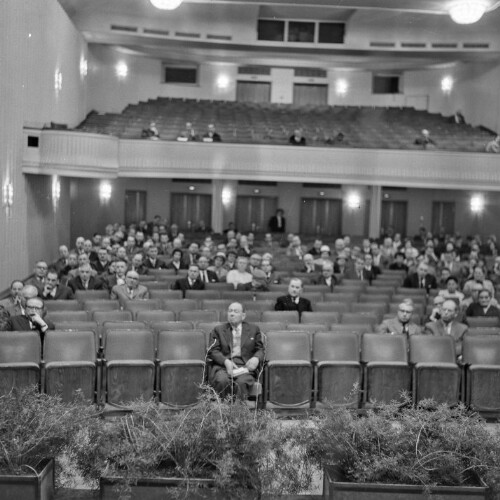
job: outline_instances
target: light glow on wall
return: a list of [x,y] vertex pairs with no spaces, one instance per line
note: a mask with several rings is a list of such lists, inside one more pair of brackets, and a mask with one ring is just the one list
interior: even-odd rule
[[340,96],[344,96],[347,94],[349,86],[347,80],[342,78],[338,79],[335,83],[335,90],[336,94]]
[[232,196],[232,192],[230,188],[225,187],[222,191],[222,197],[221,195],[223,205],[227,206],[228,205],[231,203]]
[[118,78],[123,79],[127,77],[128,73],[128,67],[126,63],[122,61],[120,61],[116,66],[116,74]]
[[177,8],[182,4],[183,0],[150,0],[151,4],[155,7],[162,10],[173,10]]
[[441,83],[441,89],[443,93],[448,94],[452,91],[454,83],[453,78],[450,76],[446,76],[442,78]]
[[224,90],[228,88],[230,83],[230,80],[228,76],[224,74],[220,74],[222,75],[219,75],[216,81],[217,88]]
[[56,210],[59,204],[61,191],[61,186],[59,178],[57,175],[53,175],[55,176],[52,176],[52,186],[51,190],[52,194],[52,203],[54,211]]
[[354,192],[349,194],[348,194],[346,198],[346,201],[348,208],[353,209],[359,209],[361,205],[361,198],[359,194]]
[[88,63],[86,59],[82,57],[82,58],[80,61],[80,75],[82,78],[86,76],[87,76],[88,70]]
[[100,185],[99,195],[102,203],[108,203],[111,198],[112,192],[112,187],[110,183],[106,181],[102,181]]
[[453,21],[458,24],[472,24],[480,20],[488,8],[489,6],[488,2],[481,0],[458,0],[449,5],[449,14]]
[[58,92],[62,90],[62,74],[60,70],[58,69],[56,69],[54,76],[54,87],[57,93]]
[[8,210],[12,207],[13,203],[13,200],[14,192],[12,183],[11,183],[8,178],[4,183],[2,189],[2,203],[4,207]]
[[470,204],[470,208],[472,213],[476,214],[480,214],[483,212],[485,203],[484,197],[482,195],[478,194],[479,195],[474,195],[471,197]]

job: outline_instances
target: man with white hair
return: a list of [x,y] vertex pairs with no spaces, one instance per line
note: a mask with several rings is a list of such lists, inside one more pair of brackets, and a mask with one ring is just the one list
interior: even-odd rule
[[131,270],[126,273],[125,284],[119,285],[114,285],[111,290],[110,297],[111,300],[119,300],[121,304],[130,300],[144,300],[150,298],[149,291],[146,286],[139,284],[139,275],[135,270]]
[[421,327],[412,321],[411,321],[414,309],[413,302],[411,299],[404,299],[399,305],[396,317],[384,320],[376,329],[377,333],[394,335],[399,334],[404,334],[408,336],[422,333]]

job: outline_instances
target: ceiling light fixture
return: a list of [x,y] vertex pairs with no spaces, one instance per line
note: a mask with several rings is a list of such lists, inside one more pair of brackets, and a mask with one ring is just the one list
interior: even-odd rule
[[172,10],[176,9],[180,6],[183,1],[184,0],[150,0],[151,4],[155,7],[162,10]]
[[450,16],[455,23],[460,24],[472,24],[480,20],[483,15],[489,8],[489,3],[484,0],[457,0],[450,4],[449,11]]

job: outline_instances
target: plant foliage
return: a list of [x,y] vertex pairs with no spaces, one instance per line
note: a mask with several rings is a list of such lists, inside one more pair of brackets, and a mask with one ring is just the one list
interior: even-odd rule
[[437,405],[431,400],[422,401],[414,408],[407,397],[403,403],[383,404],[368,412],[364,418],[345,408],[332,408],[313,418],[316,426],[309,438],[308,453],[318,465],[336,465],[347,481],[360,482],[421,485],[427,488],[434,486],[489,486],[494,490],[498,489],[500,477],[500,435],[488,429],[479,415],[470,412],[462,405],[452,408],[445,405]]

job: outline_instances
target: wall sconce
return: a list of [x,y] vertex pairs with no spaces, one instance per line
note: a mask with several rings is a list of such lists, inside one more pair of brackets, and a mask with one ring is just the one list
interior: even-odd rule
[[453,88],[453,78],[450,76],[445,76],[441,81],[441,90],[446,94],[450,94]]
[[217,78],[216,83],[216,85],[218,89],[223,90],[228,88],[230,83],[230,80],[228,76],[224,74],[222,74]]
[[111,198],[112,192],[112,187],[110,183],[106,181],[102,181],[100,185],[99,195],[100,197],[101,203],[108,203]]
[[470,202],[470,206],[471,212],[477,215],[478,215],[482,213],[484,209],[485,201],[482,195],[473,195],[471,198]]
[[346,201],[348,208],[353,209],[351,210],[358,209],[359,209],[361,205],[361,200],[360,196],[356,193],[352,193],[347,196]]
[[87,60],[82,57],[82,58],[80,61],[80,75],[83,79],[83,77],[87,76],[88,70],[88,64]]
[[222,190],[222,194],[221,196],[223,205],[227,206],[228,205],[231,203],[232,195],[232,193],[230,189],[226,187]]
[[326,193],[323,191],[319,191],[318,194],[320,197],[324,197]]
[[59,202],[60,198],[61,188],[59,177],[57,175],[53,175],[55,176],[52,176],[52,186],[51,190],[52,194],[52,203],[54,211],[57,209]]
[[123,79],[127,77],[128,73],[128,67],[126,63],[122,61],[116,65],[116,76],[117,74],[118,78]]
[[341,78],[336,81],[335,86],[335,90],[336,94],[340,96],[344,96],[347,94],[348,88],[348,83],[346,79]]
[[56,69],[54,76],[54,87],[57,93],[58,92],[62,90],[62,74],[60,70],[58,69]]
[[195,191],[196,187],[192,185],[191,184],[188,188],[189,191]]
[[173,10],[179,7],[183,1],[184,0],[150,0],[151,4],[158,9],[165,10]]
[[256,188],[253,190],[254,194],[260,194],[260,189]]
[[8,181],[6,181],[3,186],[2,193],[2,202],[4,207],[8,210],[12,207],[13,203],[13,184]]
[[482,0],[458,0],[449,5],[449,14],[453,21],[458,24],[472,24],[480,20],[489,7],[489,2]]

